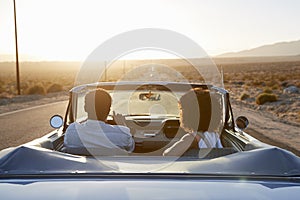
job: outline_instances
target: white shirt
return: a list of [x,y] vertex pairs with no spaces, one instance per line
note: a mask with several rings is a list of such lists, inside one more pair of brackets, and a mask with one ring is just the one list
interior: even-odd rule
[[203,148],[223,148],[223,146],[222,145],[218,134],[214,132],[209,132],[207,131],[203,133],[204,136],[206,141],[205,142],[203,138],[202,140],[202,136],[200,134],[201,138],[199,142],[198,141],[198,146],[200,149]]
[[77,148],[75,147],[95,148],[100,147],[115,148],[119,147],[120,148],[129,151],[127,152],[132,152],[134,149],[135,143],[128,127],[117,125],[112,125],[105,123],[101,121],[93,120],[88,120],[82,124],[75,122],[70,124],[66,131],[64,139],[64,144],[68,147],[72,147]]
[[[188,149],[194,140],[197,133],[193,133],[191,134],[187,133],[178,141],[174,143],[171,147],[167,148],[163,153],[163,156],[180,156],[184,154]],[[214,132],[204,132],[203,134],[205,138],[206,142],[201,138],[200,141],[198,142],[198,146],[200,149],[203,148],[223,148],[218,134]],[[206,144],[206,143],[208,143],[208,147]],[[201,137],[201,133],[200,136]]]

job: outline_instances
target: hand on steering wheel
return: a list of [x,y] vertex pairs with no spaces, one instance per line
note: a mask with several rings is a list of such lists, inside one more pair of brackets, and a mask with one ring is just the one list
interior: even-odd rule
[[117,113],[117,115],[114,110],[113,113],[112,117],[113,119],[116,123],[116,124],[126,126],[126,121],[125,117],[121,114]]

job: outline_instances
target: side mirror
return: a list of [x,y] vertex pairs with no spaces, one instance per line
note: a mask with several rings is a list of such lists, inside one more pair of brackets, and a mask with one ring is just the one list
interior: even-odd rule
[[63,122],[63,118],[59,115],[55,115],[51,117],[50,122],[51,127],[52,127],[56,129],[60,128],[61,126],[62,128]]
[[239,129],[241,130],[245,130],[248,126],[249,124],[249,120],[244,116],[239,116],[236,120],[236,124]]

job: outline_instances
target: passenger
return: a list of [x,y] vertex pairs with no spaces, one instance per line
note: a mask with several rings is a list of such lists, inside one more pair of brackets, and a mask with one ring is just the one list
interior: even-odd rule
[[[106,123],[107,117],[110,111],[111,106],[112,102],[112,98],[108,92],[102,89],[98,89],[88,93],[85,97],[85,104],[84,108],[88,115],[87,121],[81,124],[76,122],[70,124],[66,131],[64,139],[64,146],[71,148],[87,148],[85,149],[94,148],[120,148],[129,152],[134,151],[135,143],[128,127],[121,125],[111,125]],[[125,119],[123,115],[113,113],[113,119],[125,125]]]
[[221,106],[220,102],[214,94],[210,94],[208,90],[207,91],[199,88],[191,90],[181,97],[179,101],[180,115],[180,126],[187,132],[182,138],[167,149],[163,153],[164,156],[180,156],[186,152],[193,142],[196,142],[199,149],[204,148],[222,148],[222,146],[218,133],[222,119],[222,113]]

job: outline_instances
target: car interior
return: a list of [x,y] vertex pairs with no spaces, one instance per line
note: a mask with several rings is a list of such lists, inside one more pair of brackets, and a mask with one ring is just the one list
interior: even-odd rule
[[[110,148],[72,148],[64,146],[64,133],[68,125],[74,121],[83,122],[86,117],[85,111],[78,109],[82,103],[87,90],[80,90],[84,93],[76,92],[71,93],[71,97],[65,118],[65,122],[64,127],[59,129],[52,136],[36,141],[35,145],[41,147],[75,155],[88,156],[88,157],[97,156],[162,156],[164,150],[171,146],[182,137],[186,132],[180,126],[180,121],[177,110],[164,111],[164,113],[160,113],[162,109],[159,107],[154,113],[144,113],[144,105],[151,105],[151,108],[165,103],[165,107],[172,103],[172,95],[176,101],[176,110],[177,108],[177,100],[179,92],[176,94],[170,93],[169,89],[151,86],[151,88],[143,86],[135,90],[136,94],[131,92],[131,101],[136,104],[132,108],[131,113],[126,113],[122,110],[124,106],[130,107],[132,105],[124,104],[123,106],[121,97],[128,94],[122,94],[123,87],[117,94],[122,96],[119,97],[114,94],[111,94],[113,98],[119,98],[117,105],[113,105],[116,110],[126,114],[126,124],[130,129],[135,142],[135,148],[133,152],[129,153],[124,150],[117,148],[114,149]],[[223,124],[219,132],[221,141],[223,148],[215,148],[199,149],[196,142],[192,143],[182,157],[187,157],[199,159],[209,159],[235,153],[239,151],[243,151],[248,143],[247,138],[243,139],[237,136],[237,132],[234,127],[233,120],[233,115],[230,107],[230,103],[225,102],[226,106]],[[110,114],[107,119],[107,123],[114,125],[115,123]],[[143,105],[137,110],[138,104]],[[105,89],[111,89],[108,87],[101,87]],[[169,101],[163,102],[165,98]],[[167,95],[163,90],[168,91]],[[128,102],[127,99],[123,101]]]
[[[71,154],[91,157],[96,156],[162,156],[163,151],[180,139],[185,134],[185,131],[181,129],[179,119],[164,120],[152,122],[143,119],[141,120],[132,120],[127,123],[132,125],[131,130],[134,130],[134,134],[135,148],[133,152],[129,153],[119,148],[114,149],[101,147],[97,148],[73,148],[65,147],[63,143],[64,138],[64,134],[60,133],[57,133],[51,137],[36,141],[35,145],[45,148],[62,152]],[[242,151],[246,144],[242,141],[238,140],[229,130],[224,129],[220,136],[223,148],[207,148],[199,149],[195,141],[191,144],[187,151],[181,157],[186,157],[200,159],[210,159],[235,153],[239,151]],[[135,129],[137,122],[141,128],[144,124],[148,124],[147,128],[143,129]],[[114,121],[108,121],[108,123],[114,124]],[[152,126],[148,126],[150,122]]]

